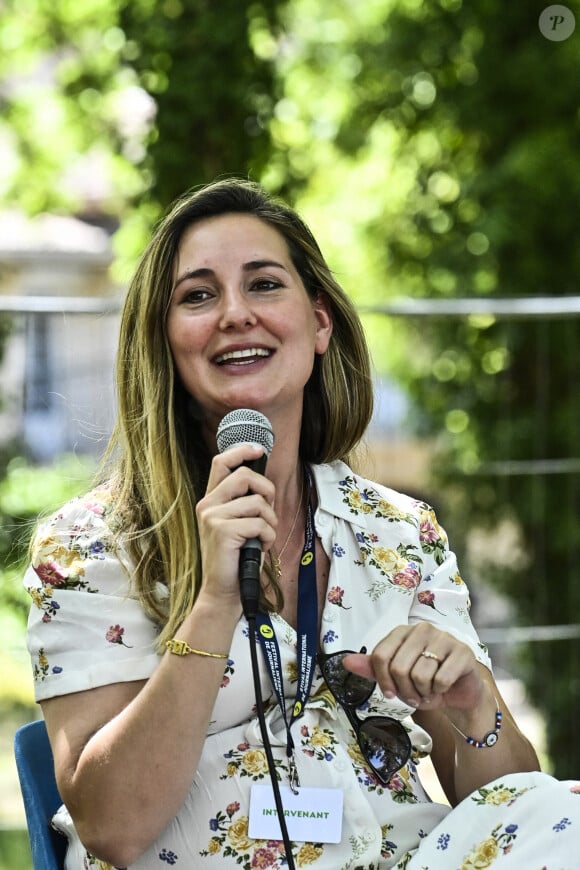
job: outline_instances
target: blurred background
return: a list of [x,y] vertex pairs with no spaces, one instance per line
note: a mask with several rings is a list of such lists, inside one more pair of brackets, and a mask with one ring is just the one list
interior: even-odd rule
[[373,478],[432,502],[448,532],[472,593],[474,621],[492,654],[501,686],[549,770],[562,778],[580,777],[580,325],[579,246],[580,157],[580,7],[577,0],[550,11],[546,3],[444,0],[132,0],[0,0],[0,718],[0,869],[30,868],[24,818],[12,756],[13,732],[37,716],[24,640],[28,601],[21,589],[27,542],[36,517],[87,487],[114,420],[113,362],[124,289],[152,227],[174,198],[193,186],[230,174],[255,179],[296,206],[310,225],[335,273],[360,310],[374,357],[377,411],[367,440],[366,470]]

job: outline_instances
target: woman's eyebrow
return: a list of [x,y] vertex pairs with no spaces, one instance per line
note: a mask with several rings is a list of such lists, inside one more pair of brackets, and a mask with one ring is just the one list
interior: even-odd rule
[[[185,280],[200,278],[210,278],[215,277],[215,271],[207,267],[201,267],[197,269],[191,269],[186,271],[175,280],[174,290]],[[270,267],[281,269],[287,272],[289,271],[285,265],[273,260],[263,259],[253,260],[243,264],[242,269],[246,272],[251,272]]]
[[215,274],[213,270],[209,268],[201,268],[192,270],[188,270],[181,275],[176,280],[174,284],[174,289],[178,287],[180,283],[188,279],[213,277]]
[[287,272],[289,270],[285,265],[273,260],[261,259],[247,262],[243,266],[243,271],[255,271],[264,268],[272,267],[281,269]]

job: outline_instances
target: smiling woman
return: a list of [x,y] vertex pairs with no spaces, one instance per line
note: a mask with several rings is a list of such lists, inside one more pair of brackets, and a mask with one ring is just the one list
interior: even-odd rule
[[[36,691],[46,719],[63,806],[52,821],[69,839],[67,870],[110,864],[144,870],[164,866],[231,868],[313,866],[315,870],[441,867],[486,866],[501,858],[501,870],[533,866],[542,860],[573,867],[576,851],[580,784],[562,784],[538,772],[535,753],[514,722],[494,682],[487,653],[468,618],[469,596],[446,536],[429,505],[357,476],[350,466],[373,409],[370,368],[363,331],[351,301],[334,279],[311,233],[294,211],[249,182],[224,180],[184,196],[157,229],[129,288],[122,320],[117,369],[119,419],[97,485],[89,494],[66,505],[37,530],[25,583],[32,600],[28,634]],[[264,475],[252,468],[264,448],[245,443],[217,451],[217,425],[234,408],[267,416],[275,438]],[[255,642],[261,645],[260,679],[266,699],[266,727],[289,821],[304,813],[284,844],[265,783],[269,768],[257,717],[250,662]],[[242,613],[239,576],[240,552],[255,537],[263,550],[256,631]],[[429,751],[451,806],[431,802],[417,774],[417,761]]]
[[333,330],[329,303],[321,291],[311,300],[291,259],[287,244],[279,232],[253,215],[223,215],[198,222],[185,232],[179,244],[176,266],[177,277],[167,317],[167,334],[176,368],[185,389],[204,411],[203,420],[209,436],[227,411],[241,407],[260,409],[275,425],[277,431],[295,435],[300,431],[304,388],[311,375],[316,355],[326,351]]

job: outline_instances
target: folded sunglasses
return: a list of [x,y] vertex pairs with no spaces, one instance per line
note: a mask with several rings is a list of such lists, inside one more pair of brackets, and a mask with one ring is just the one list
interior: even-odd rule
[[[386,716],[370,716],[363,719],[356,714],[356,709],[367,702],[376,687],[376,681],[354,674],[343,665],[343,659],[356,651],[344,650],[330,654],[319,653],[318,662],[328,687],[334,697],[343,708],[356,736],[361,751],[368,764],[381,782],[386,785],[394,774],[405,765],[411,756],[412,748],[407,731],[400,721]],[[361,653],[366,652],[366,647],[361,647]]]

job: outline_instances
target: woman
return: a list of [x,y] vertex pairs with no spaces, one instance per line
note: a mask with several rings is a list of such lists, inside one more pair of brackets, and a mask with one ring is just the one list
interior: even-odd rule
[[[314,821],[293,842],[293,864],[327,870],[346,868],[492,866],[481,861],[501,854],[501,866],[531,866],[540,853],[534,837],[547,822],[530,796],[542,790],[561,822],[558,857],[572,855],[572,806],[580,807],[570,788],[539,773],[536,755],[515,724],[493,678],[488,657],[468,618],[468,595],[443,531],[428,506],[356,476],[347,464],[370,419],[372,400],[369,361],[361,327],[349,299],[334,280],[311,233],[295,213],[251,183],[224,179],[180,200],[156,231],[130,286],[122,319],[117,372],[119,413],[101,482],[90,494],[65,506],[39,529],[25,582],[33,599],[28,635],[36,683],[54,754],[59,789],[65,803],[54,823],[69,836],[68,869],[95,866],[288,867],[283,844],[248,806],[268,777],[249,664],[248,627],[239,602],[239,550],[248,538],[260,538],[264,555],[260,614],[280,650],[277,664],[259,655],[267,724],[279,780],[294,787],[305,806],[319,795],[333,804],[331,833]],[[276,440],[263,476],[249,466],[263,451],[246,443],[218,453],[215,433],[224,415],[236,408],[256,409],[270,420]],[[452,808],[430,802],[417,776],[416,762],[432,747],[433,761]],[[304,620],[320,651],[326,682],[296,644]],[[278,668],[288,717],[278,704],[272,667]],[[385,739],[397,745],[395,769],[382,753]],[[373,713],[373,728],[361,725],[366,713]]]

